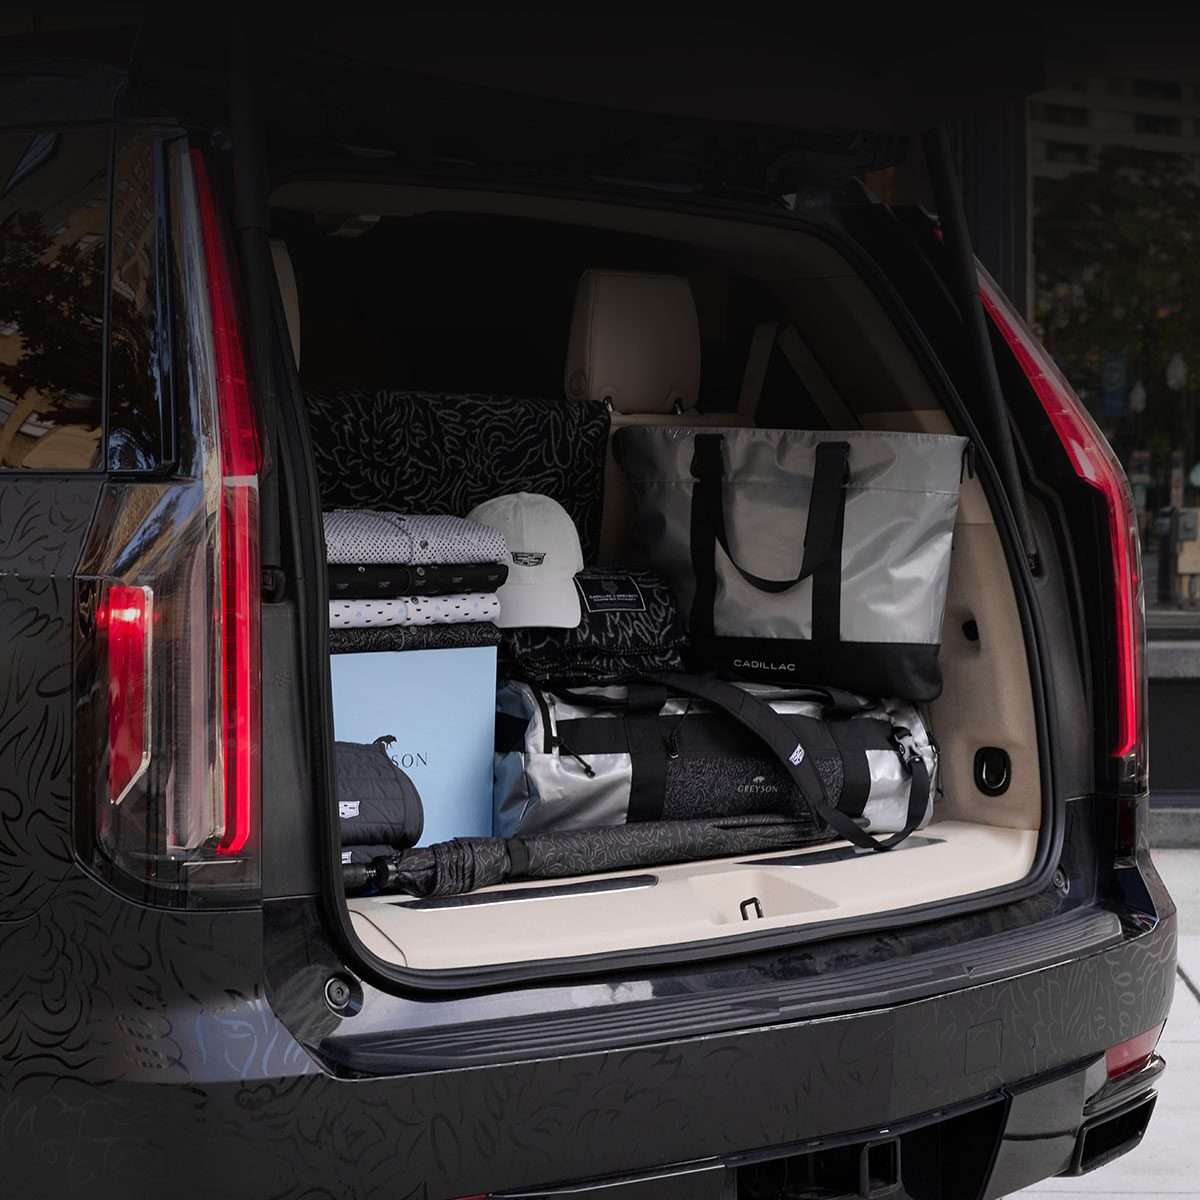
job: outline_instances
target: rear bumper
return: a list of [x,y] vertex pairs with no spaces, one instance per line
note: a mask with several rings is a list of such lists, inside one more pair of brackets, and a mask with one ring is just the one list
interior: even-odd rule
[[[1165,1020],[1174,984],[1175,930],[1173,914],[1099,952],[916,1000],[815,1019],[781,1019],[777,1009],[749,1027],[539,1058],[511,1045],[488,1066],[435,1067],[375,1078],[338,1074],[322,1048],[337,1022],[316,1003],[332,966],[307,951],[308,967],[290,976],[293,995],[267,994],[262,986],[262,917],[249,913],[208,917],[156,914],[93,895],[91,902],[66,890],[44,910],[47,924],[81,923],[77,938],[5,938],[9,951],[25,946],[45,961],[25,963],[18,998],[25,1022],[5,1047],[0,1167],[13,1195],[117,1197],[162,1192],[180,1200],[192,1197],[463,1195],[644,1174],[671,1164],[705,1172],[761,1157],[800,1153],[815,1140],[862,1142],[969,1117],[993,1130],[995,1195],[1070,1167],[1096,1063],[1107,1048]],[[63,979],[81,979],[71,998],[81,1006],[47,1033],[45,1005],[62,1001],[36,973],[64,960]],[[302,1008],[324,1017],[295,1036],[284,1013]],[[98,921],[112,936],[102,961],[92,951]],[[355,1020],[372,1020],[369,1002]]]
[[1086,1173],[1137,1146],[1157,1098],[1152,1085],[1166,1064],[1156,1056],[1145,1069],[1126,1081],[1095,1111],[1085,1098],[1103,1075],[1102,1058],[944,1111],[890,1125],[803,1143],[654,1171],[501,1193],[505,1200],[733,1200],[740,1195],[777,1195],[784,1180],[793,1191],[830,1196],[979,1196],[996,1200],[1049,1176]]

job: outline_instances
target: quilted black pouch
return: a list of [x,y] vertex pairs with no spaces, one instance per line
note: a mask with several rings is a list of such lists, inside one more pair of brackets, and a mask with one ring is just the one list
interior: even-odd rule
[[377,847],[381,845],[402,849],[415,845],[423,832],[423,810],[419,793],[409,777],[391,759],[387,748],[395,739],[389,736],[380,738],[369,744],[335,741],[335,761],[341,842],[345,862],[345,851],[357,847]]
[[580,624],[572,629],[544,628],[515,628],[502,631],[501,659],[508,674],[541,683],[592,685],[621,683],[655,673],[682,670],[682,652],[687,642],[672,589],[656,572],[615,567],[591,567],[574,576],[582,615]]

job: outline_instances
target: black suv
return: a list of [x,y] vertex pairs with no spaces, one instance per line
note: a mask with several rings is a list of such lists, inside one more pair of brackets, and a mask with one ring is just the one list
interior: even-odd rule
[[[852,71],[828,27],[807,42],[697,21],[681,45],[666,23],[520,35],[496,14],[474,13],[470,25],[430,19],[230,41],[164,17],[75,35],[8,38],[0,81],[0,957],[4,964],[0,1145],[6,1193],[16,1196],[299,1196],[1000,1197],[1051,1174],[1087,1172],[1137,1145],[1151,1116],[1174,977],[1176,916],[1147,851],[1142,579],[1129,489],[1115,455],[1014,308],[973,259],[946,136],[924,132],[953,104],[913,99],[888,71]],[[933,824],[889,854],[663,867],[649,880],[493,888],[455,904],[345,894],[338,843],[318,429],[313,397],[381,387],[560,399],[575,281],[596,268],[688,280],[699,336],[701,413],[751,412],[757,425],[957,432],[969,438],[941,654],[945,690],[927,709],[943,762]],[[900,199],[902,178],[921,175],[939,212]],[[746,867],[760,892],[758,921],[737,912]]]

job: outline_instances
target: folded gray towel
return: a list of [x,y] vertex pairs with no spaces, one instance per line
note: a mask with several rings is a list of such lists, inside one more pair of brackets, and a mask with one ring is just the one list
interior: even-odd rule
[[504,563],[509,561],[505,539],[500,532],[479,522],[449,515],[414,515],[363,509],[338,509],[324,513],[327,561],[332,564],[373,564],[410,565]]

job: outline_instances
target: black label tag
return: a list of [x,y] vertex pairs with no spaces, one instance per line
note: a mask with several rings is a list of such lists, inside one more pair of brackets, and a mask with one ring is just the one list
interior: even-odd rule
[[645,612],[647,607],[644,597],[635,579],[628,575],[595,575],[582,573],[575,576],[575,583],[587,611],[591,613],[620,612]]

